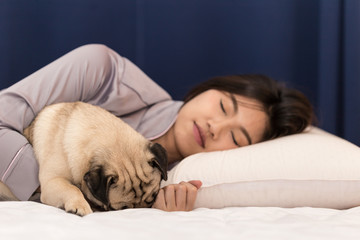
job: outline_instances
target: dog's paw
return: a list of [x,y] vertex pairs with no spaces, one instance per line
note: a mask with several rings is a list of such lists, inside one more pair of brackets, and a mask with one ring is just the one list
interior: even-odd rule
[[66,212],[75,214],[80,216],[84,216],[93,212],[89,204],[84,200],[72,200],[65,203],[64,208]]

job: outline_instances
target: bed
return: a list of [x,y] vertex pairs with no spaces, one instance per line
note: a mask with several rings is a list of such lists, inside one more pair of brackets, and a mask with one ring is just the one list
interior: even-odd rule
[[21,202],[0,202],[0,239],[133,239],[277,239],[317,239],[335,240],[342,239],[360,239],[360,185],[360,148],[355,145],[315,127],[311,127],[303,133],[274,140],[239,149],[193,155],[185,159],[170,171],[168,181],[162,183],[163,186],[176,182],[194,179],[201,179],[204,185],[199,191],[195,210],[188,212],[166,212],[155,209],[130,209],[108,212],[98,212],[82,217],[67,213],[62,210],[36,202],[29,201]]
[[0,204],[0,233],[1,239],[57,239],[61,240],[82,239],[130,239],[134,240],[153,239],[247,239],[255,240],[260,239],[279,239],[334,240],[344,239],[349,240],[360,240],[360,207],[353,208],[346,210],[339,210],[303,207],[299,208],[255,207],[230,207],[218,209],[199,208],[191,212],[165,212],[155,209],[130,209],[112,212],[95,213],[82,217],[66,213],[62,210],[35,202],[9,202]]

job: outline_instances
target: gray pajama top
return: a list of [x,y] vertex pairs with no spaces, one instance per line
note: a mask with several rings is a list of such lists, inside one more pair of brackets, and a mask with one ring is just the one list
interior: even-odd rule
[[172,100],[169,94],[160,87],[130,61],[103,45],[92,44],[79,47],[8,88],[0,91],[0,180],[6,184],[20,200],[28,200],[32,194],[39,186],[38,173],[38,166],[31,146],[22,134],[23,130],[30,124],[37,114],[44,106],[60,102],[67,102],[82,101],[102,107],[121,118],[144,136],[150,140],[161,136],[171,127],[183,102]]

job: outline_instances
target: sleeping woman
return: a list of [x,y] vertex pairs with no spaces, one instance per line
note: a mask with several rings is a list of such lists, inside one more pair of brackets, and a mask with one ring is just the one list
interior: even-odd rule
[[[81,101],[102,107],[119,117],[149,140],[159,143],[167,150],[169,166],[172,166],[186,157],[196,153],[230,149],[242,147],[283,136],[302,132],[313,120],[313,111],[309,100],[300,92],[294,89],[288,88],[266,76],[260,75],[237,75],[214,77],[194,87],[185,97],[183,102],[173,100],[169,94],[152,80],[130,61],[104,45],[92,45],[79,47],[8,88],[0,91],[0,150],[2,154],[0,162],[0,178],[20,200],[28,200],[39,187],[38,174],[38,165],[31,146],[22,134],[25,129],[45,106],[56,103]],[[167,186],[160,190],[153,207],[167,211],[189,211],[193,209],[198,189],[202,186],[200,180],[194,180]]]

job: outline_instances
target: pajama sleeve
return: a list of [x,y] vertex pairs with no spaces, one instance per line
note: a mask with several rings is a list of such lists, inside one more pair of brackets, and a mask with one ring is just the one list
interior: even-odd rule
[[[152,105],[155,103],[168,100],[170,96],[158,86],[130,61],[105,46],[93,44],[80,47],[58,59],[17,83],[0,92],[0,180],[6,184],[20,200],[28,200],[39,185],[38,176],[38,166],[31,146],[22,134],[24,129],[30,124],[37,114],[44,106],[60,102],[68,102],[81,101],[101,106],[118,116],[127,115]],[[153,89],[158,94],[147,95],[149,90]],[[127,104],[119,104],[125,102]]]

